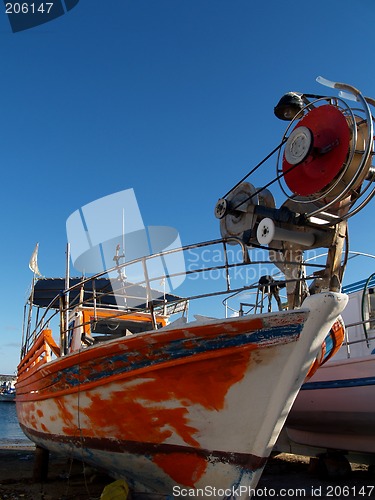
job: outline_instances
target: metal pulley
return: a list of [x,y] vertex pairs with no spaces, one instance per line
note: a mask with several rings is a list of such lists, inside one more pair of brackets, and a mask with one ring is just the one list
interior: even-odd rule
[[243,182],[230,192],[226,198],[219,199],[215,207],[215,214],[216,218],[220,219],[220,230],[223,238],[230,238],[235,237],[248,242],[251,237],[253,237],[252,232],[257,221],[256,207],[260,205],[266,207],[275,208],[275,203],[272,194],[266,189],[262,190],[256,189],[251,183]]

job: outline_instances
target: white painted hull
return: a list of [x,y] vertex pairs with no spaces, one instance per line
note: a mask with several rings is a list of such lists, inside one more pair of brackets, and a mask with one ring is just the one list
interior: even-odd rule
[[330,450],[339,450],[348,454],[351,461],[375,463],[375,343],[372,339],[374,331],[370,331],[369,340],[365,341],[363,326],[361,326],[362,290],[350,295],[348,305],[343,314],[346,325],[355,324],[349,331],[350,347],[343,345],[336,355],[328,362],[319,368],[312,378],[303,386],[290,412],[284,428],[276,444],[275,450],[312,456]]
[[375,453],[375,356],[371,355],[363,358],[334,361],[320,368],[314,376],[301,390],[292,408],[287,423],[287,432],[289,439],[299,444],[314,447],[347,451],[355,453]]

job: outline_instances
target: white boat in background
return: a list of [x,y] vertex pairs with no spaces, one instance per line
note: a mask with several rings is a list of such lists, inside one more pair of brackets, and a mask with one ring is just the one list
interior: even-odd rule
[[302,388],[291,410],[283,430],[274,450],[313,456],[334,450],[343,454],[352,462],[375,464],[375,274],[366,279],[343,288],[349,295],[349,303],[342,315],[346,326],[346,340],[335,356],[317,370],[315,374]]
[[15,402],[16,396],[16,392],[14,388],[9,388],[11,389],[7,389],[0,392],[0,402]]

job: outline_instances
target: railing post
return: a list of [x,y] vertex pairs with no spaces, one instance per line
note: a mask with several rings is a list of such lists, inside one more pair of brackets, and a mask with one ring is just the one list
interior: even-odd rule
[[70,296],[69,292],[70,284],[70,245],[71,244],[67,243],[66,254],[66,265],[65,288],[65,293],[64,314],[65,332],[67,333],[68,326],[69,322],[69,306]]
[[146,287],[147,301],[147,306],[149,307],[153,329],[157,330],[157,324],[154,310],[154,306],[153,302],[151,289],[149,281],[148,271],[147,268],[146,259],[142,257],[142,264],[143,268]]
[[60,302],[59,306],[60,310],[60,348],[61,356],[64,356],[67,352],[67,326],[66,322],[65,305],[65,297],[64,293],[61,293],[60,298]]

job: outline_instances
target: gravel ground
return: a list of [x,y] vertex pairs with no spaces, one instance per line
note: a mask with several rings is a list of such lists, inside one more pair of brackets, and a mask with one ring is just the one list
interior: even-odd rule
[[345,461],[343,463],[339,457],[329,457],[324,460],[283,453],[269,461],[258,484],[256,498],[264,497],[269,498],[303,498],[310,499],[314,498],[335,499],[354,499],[375,498],[375,476],[372,469],[365,465],[351,464]]
[[[24,449],[12,448],[0,450],[0,500],[94,500],[99,499],[104,487],[114,480],[107,476],[103,475],[79,462],[74,462],[52,455],[50,456],[48,479],[42,483],[33,481],[34,455],[34,447]],[[335,468],[335,464],[326,463],[334,477],[326,477],[327,469],[321,461],[314,461],[310,464],[310,458],[286,454],[282,454],[270,459],[258,485],[254,498],[299,498],[356,499],[375,498],[375,475],[368,470],[366,466],[352,465],[352,470],[343,475]],[[133,500],[151,500],[151,496],[143,495],[142,497],[133,495]],[[152,496],[153,500],[158,496]]]

